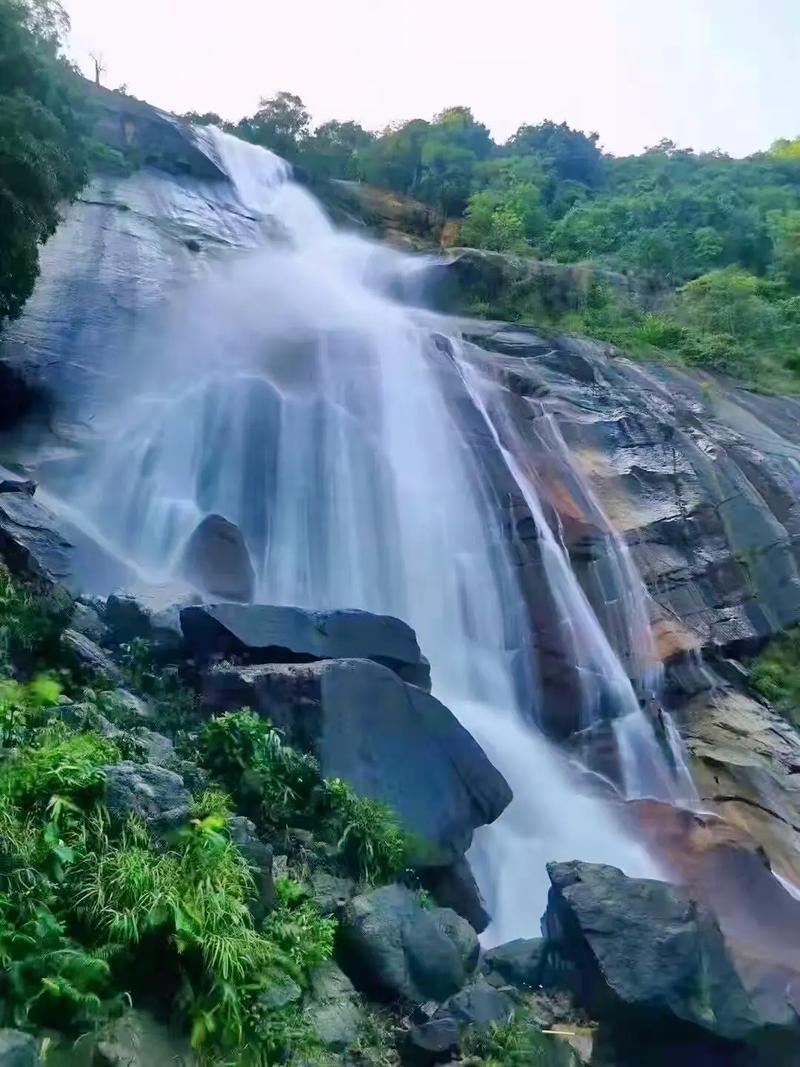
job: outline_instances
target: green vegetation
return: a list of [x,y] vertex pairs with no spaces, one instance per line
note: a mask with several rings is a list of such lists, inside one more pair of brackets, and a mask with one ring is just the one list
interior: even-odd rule
[[800,627],[794,627],[772,640],[760,654],[750,662],[750,684],[754,690],[775,706],[794,726],[800,728]]
[[389,882],[409,864],[410,841],[389,809],[378,801],[358,795],[340,779],[323,779],[316,761],[286,745],[279,731],[247,709],[218,716],[207,723],[200,732],[198,744],[200,761],[235,799],[238,808],[270,834],[283,827],[313,828],[317,838],[334,850],[334,856],[345,872],[370,884]]
[[75,73],[59,55],[59,40],[68,24],[58,0],[0,0],[0,322],[18,316],[38,274],[38,246],[54,232],[59,218],[59,203],[74,196],[86,180],[87,157],[83,133],[81,90]]
[[567,1046],[541,1031],[524,1008],[519,1008],[508,1022],[492,1024],[486,1031],[475,1031],[467,1035],[463,1043],[463,1053],[468,1056],[479,1057],[485,1067],[529,1067],[534,1064],[543,1067],[568,1067],[574,1061]]
[[[113,694],[87,689],[65,674],[44,673],[64,618],[45,609],[42,599],[0,574],[0,1024],[38,1030],[46,1026],[73,1037],[98,1029],[132,1002],[180,1020],[203,1063],[263,1066],[285,1061],[290,1053],[317,1064],[334,1063],[317,1042],[297,997],[309,986],[309,971],[332,956],[336,923],[320,913],[301,877],[308,862],[374,882],[393,878],[406,864],[406,839],[389,810],[336,780],[324,781],[314,760],[293,750],[273,727],[246,710],[212,719],[186,746],[197,751],[216,784],[195,795],[186,825],[164,836],[131,815],[112,818],[105,806],[106,768],[124,758],[139,759],[129,710],[115,704]],[[234,806],[256,819],[264,836],[281,843],[306,827],[303,861],[276,880],[274,907],[262,905],[256,872],[228,831]],[[159,681],[151,649],[139,646],[127,650],[128,671],[166,703],[177,690],[169,672]],[[383,1062],[372,1048],[373,1038],[364,1034],[364,1062]],[[79,702],[67,699],[58,676]]]
[[[597,336],[640,355],[662,357],[735,375],[765,389],[795,391],[800,388],[800,139],[775,142],[770,150],[739,161],[718,152],[696,153],[665,140],[636,156],[617,158],[602,153],[597,133],[587,134],[549,121],[521,127],[505,144],[496,144],[467,107],[450,107],[430,120],[414,119],[373,135],[353,122],[329,122],[314,130],[304,102],[293,94],[282,93],[262,102],[256,114],[226,128],[242,137],[275,150],[316,178],[346,178],[369,182],[427,202],[444,218],[460,219],[459,244],[537,260],[588,265],[601,272],[614,272],[630,282],[628,294],[599,280],[575,309],[543,316],[537,298],[523,287],[472,301],[478,313]],[[194,121],[221,121],[217,115],[189,115]]]

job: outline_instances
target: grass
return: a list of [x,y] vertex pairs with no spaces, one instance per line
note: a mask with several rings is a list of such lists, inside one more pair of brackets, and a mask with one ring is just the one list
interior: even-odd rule
[[564,1045],[539,1029],[524,1009],[518,1009],[507,1022],[493,1024],[484,1031],[473,1030],[467,1034],[462,1044],[462,1055],[480,1057],[486,1067],[532,1067],[536,1065],[543,1067],[569,1067],[574,1062],[570,1050]]

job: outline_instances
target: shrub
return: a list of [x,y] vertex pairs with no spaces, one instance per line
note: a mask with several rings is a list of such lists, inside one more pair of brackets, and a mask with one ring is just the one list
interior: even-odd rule
[[800,728],[800,627],[794,627],[770,642],[758,657],[750,661],[750,684],[755,691],[775,706],[791,723]]
[[325,787],[331,811],[330,821],[337,838],[336,846],[350,869],[366,882],[376,885],[391,881],[407,866],[408,838],[390,808],[381,802],[357,794],[341,779],[326,780]]
[[524,1009],[518,1009],[507,1022],[493,1024],[485,1031],[471,1031],[466,1035],[462,1045],[462,1052],[468,1055],[479,1056],[484,1060],[486,1067],[531,1067],[536,1064],[545,1067],[568,1067],[573,1062],[569,1048],[541,1031]]
[[273,828],[299,823],[303,825],[312,817],[316,804],[314,792],[321,787],[322,780],[317,762],[311,757],[299,753],[284,743],[281,733],[264,720],[246,709],[216,717],[204,725],[199,738],[199,751],[203,763],[228,790],[249,816]]

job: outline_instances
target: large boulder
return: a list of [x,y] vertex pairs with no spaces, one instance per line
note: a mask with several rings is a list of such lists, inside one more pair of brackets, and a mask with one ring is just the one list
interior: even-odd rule
[[489,983],[496,986],[508,985],[519,990],[536,990],[541,983],[546,952],[546,941],[542,938],[537,939],[518,939],[496,947],[486,952],[481,962],[481,969]]
[[253,599],[255,588],[255,575],[249,552],[239,527],[219,514],[210,514],[203,518],[189,537],[183,550],[180,568],[181,574],[190,584],[209,596],[249,604]]
[[0,1067],[40,1067],[42,1061],[39,1056],[36,1040],[31,1035],[15,1029],[4,1028],[0,1030]]
[[798,1019],[789,1003],[766,1014],[764,1004],[755,1005],[743,985],[715,919],[707,910],[670,885],[656,880],[628,878],[616,867],[574,862],[548,864],[551,886],[543,924],[550,941],[550,952],[566,970],[567,979],[578,999],[594,1018],[613,1023],[631,1033],[645,1030],[653,1039],[685,1039],[688,1031],[703,1031],[709,1037],[737,1041],[758,1039],[772,1027],[789,1026]]
[[118,643],[128,643],[136,639],[144,639],[165,650],[178,650],[181,646],[183,634],[181,629],[180,612],[183,607],[201,602],[202,597],[194,588],[182,583],[146,584],[142,583],[119,591],[109,596],[105,607],[104,621],[110,632],[113,640]]
[[313,611],[294,607],[223,603],[184,608],[181,612],[181,622],[187,649],[198,658],[225,658],[233,656],[251,663],[295,663],[329,659],[361,658],[369,659],[387,666],[407,682],[430,690],[430,668],[420,651],[414,631],[398,618],[356,610]]
[[388,999],[402,998],[415,1003],[444,1000],[462,987],[466,979],[462,948],[449,934],[445,925],[437,922],[436,910],[424,910],[414,892],[401,885],[390,885],[353,898],[345,907],[340,922],[337,952],[339,962],[350,978],[368,995]]
[[290,744],[317,757],[325,776],[341,777],[361,793],[387,803],[426,847],[419,861],[424,865],[447,864],[464,854],[471,841],[473,829],[496,819],[512,798],[509,788],[475,741],[444,705],[420,688],[406,684],[388,668],[368,660],[328,660],[306,664],[282,664],[235,667],[223,663],[207,673],[203,693],[205,711],[212,712],[248,707],[266,716],[285,733]]
[[191,796],[182,779],[177,773],[162,767],[150,764],[139,765],[128,760],[105,767],[106,789],[106,802],[109,812],[115,816],[135,815],[147,822],[163,828],[178,824],[188,817]]

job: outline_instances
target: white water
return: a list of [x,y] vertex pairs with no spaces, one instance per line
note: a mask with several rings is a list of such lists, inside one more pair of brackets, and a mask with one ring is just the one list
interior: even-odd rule
[[[130,353],[130,388],[125,402],[111,409],[103,439],[69,489],[69,503],[121,553],[154,578],[167,576],[197,520],[218,511],[241,526],[254,559],[261,601],[315,607],[356,607],[400,616],[413,626],[431,663],[434,691],[471,731],[512,787],[515,799],[496,824],[478,831],[470,857],[494,920],[485,938],[489,944],[536,933],[545,901],[547,860],[577,858],[614,864],[637,876],[658,873],[643,848],[620,829],[610,805],[582,793],[586,778],[545,741],[523,712],[538,701],[527,613],[492,495],[447,402],[447,389],[463,390],[457,369],[414,315],[386,295],[387,280],[413,269],[409,259],[333,229],[313,197],[289,180],[284,162],[215,130],[200,134],[236,184],[244,211],[264,219],[265,248],[210,272],[170,312],[154,350]],[[535,487],[503,440],[481,387],[463,362],[460,371],[535,519],[552,594],[570,628],[572,652],[586,681],[586,707],[606,695],[638,728],[621,732],[627,786],[633,795],[675,796],[675,787],[625,672],[570,567],[569,558],[546,521]]]

